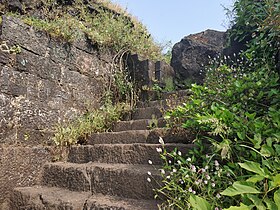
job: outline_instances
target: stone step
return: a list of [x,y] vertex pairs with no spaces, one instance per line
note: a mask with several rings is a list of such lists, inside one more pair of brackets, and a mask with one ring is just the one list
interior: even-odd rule
[[146,143],[150,132],[149,130],[133,130],[129,131],[115,132],[99,133],[95,133],[91,135],[87,138],[87,144],[91,145],[96,144],[122,144],[141,143]]
[[[152,160],[153,164],[159,165],[163,163],[158,152],[157,153],[157,149],[163,147],[159,144],[119,144],[115,145],[109,144],[95,144],[97,145],[75,146],[71,147],[69,153],[68,157],[68,161],[74,163],[100,162],[107,163],[114,163],[137,164],[147,164],[148,160]],[[187,154],[190,149],[195,146],[192,144],[165,144],[164,148],[169,152],[174,150],[176,147],[183,155]]]
[[155,100],[153,101],[138,101],[136,105],[136,107],[140,108],[155,107],[162,109],[162,108],[164,109],[168,107],[167,105],[167,101],[165,100]]
[[131,130],[118,132],[96,133],[92,134],[86,139],[86,143],[89,145],[100,144],[122,144],[145,143],[153,143],[157,144],[160,136],[161,137],[162,137],[166,143],[186,143],[184,144],[191,143],[195,139],[195,135],[189,131],[184,129],[178,130],[162,128],[155,128],[157,129],[147,130]]
[[159,92],[151,90],[147,91],[142,91],[140,98],[142,100],[148,101],[148,100],[152,101],[157,100],[163,100],[173,98],[179,98],[188,97],[191,93],[191,91],[189,90],[180,90],[168,92]]
[[[160,168],[159,166],[149,165],[112,164],[90,162],[83,164],[78,164],[66,162],[57,162],[55,163],[47,163],[44,167],[42,178],[42,185],[50,187],[55,187],[64,188],[73,191],[91,191],[93,194],[100,193],[104,195],[118,196],[127,198],[140,199],[153,199],[154,195],[153,189],[159,186],[161,178],[159,172],[156,168]],[[149,176],[147,173],[149,170],[152,174],[151,182],[146,181]]]
[[51,187],[33,186],[34,187],[15,188],[11,196],[11,204],[9,210],[75,210],[156,210],[158,209],[157,205],[158,201],[153,200],[149,200],[129,199],[113,196],[107,196],[100,194],[95,194],[93,195],[89,192],[75,192],[64,189]]
[[139,108],[135,109],[135,111],[131,114],[131,118],[132,120],[149,119],[157,118],[157,119],[162,117],[162,113],[160,109],[161,108],[153,107],[147,107],[145,108]]
[[175,91],[167,92],[162,93],[161,99],[163,100],[173,98],[176,100],[176,98],[181,98],[188,97],[191,93],[191,91],[187,89],[188,90],[179,90]]
[[117,122],[114,126],[113,131],[116,132],[131,130],[144,130],[152,128],[159,127],[160,128],[165,126],[166,124],[166,122],[163,117],[158,119],[142,119],[138,120],[122,121]]

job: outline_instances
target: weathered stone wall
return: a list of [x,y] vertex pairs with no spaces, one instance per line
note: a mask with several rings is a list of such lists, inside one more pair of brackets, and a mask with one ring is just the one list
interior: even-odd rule
[[51,160],[51,156],[52,150],[48,147],[32,147],[34,148],[26,147],[4,147],[0,146],[0,209],[4,210],[8,210],[8,201],[10,192],[16,187],[26,186],[30,186],[38,183],[40,178],[40,174],[43,164]]
[[[98,107],[101,97],[108,85],[108,79],[112,73],[113,53],[101,51],[94,45],[89,42],[86,38],[72,43],[50,37],[46,32],[36,30],[14,17],[3,16],[0,34],[0,209],[8,209],[7,205],[9,194],[13,188],[21,186],[30,186],[36,184],[40,178],[40,173],[44,164],[52,159],[53,153],[52,148],[41,146],[50,142],[54,125],[59,122],[67,121],[84,112],[89,108]],[[154,79],[164,83],[165,78],[174,77],[173,69],[168,65],[162,62],[155,62],[140,59],[135,55],[129,66],[129,70],[139,86],[151,84]],[[20,52],[15,53],[11,47],[19,45]]]
[[128,67],[129,73],[131,78],[134,82],[136,87],[138,90],[142,90],[140,94],[140,99],[145,100],[149,99],[145,90],[143,90],[143,86],[150,87],[156,82],[163,86],[165,86],[166,80],[169,79],[174,80],[175,76],[175,74],[173,68],[168,64],[163,61],[159,61],[155,62],[151,60],[147,59],[144,59],[140,57],[136,54],[130,55],[130,54],[125,57],[125,61]]
[[[0,42],[2,45],[0,53],[0,143],[13,144],[17,143],[33,145],[41,144],[49,141],[52,131],[53,126],[59,122],[66,121],[83,112],[90,107],[97,107],[100,99],[107,85],[107,79],[112,61],[113,55],[110,53],[101,53],[97,47],[88,42],[86,38],[80,40],[73,43],[68,43],[62,40],[51,38],[46,32],[38,31],[15,18],[11,17],[3,16],[3,18],[0,35]],[[5,45],[11,47],[15,45],[20,45],[21,52],[16,54],[7,51]]]

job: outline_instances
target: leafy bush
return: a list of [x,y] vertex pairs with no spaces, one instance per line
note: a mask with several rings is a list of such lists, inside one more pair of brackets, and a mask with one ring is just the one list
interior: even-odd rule
[[[279,5],[278,1],[257,1],[237,0],[234,5],[236,15],[235,19],[236,25],[231,35],[240,41],[248,34],[254,35],[247,45],[247,50],[235,58],[235,62],[227,57],[213,60],[206,74],[205,84],[201,85],[192,85],[192,94],[184,104],[169,112],[166,117],[176,126],[180,126],[197,132],[196,142],[200,144],[211,144],[210,150],[206,150],[199,147],[190,153],[191,160],[197,159],[192,164],[201,171],[192,174],[191,178],[185,178],[192,172],[190,164],[186,160],[190,157],[179,157],[164,151],[162,155],[163,161],[170,157],[180,161],[181,165],[175,162],[171,164],[165,164],[164,184],[162,188],[158,189],[158,193],[167,196],[166,208],[177,209],[264,209],[275,210],[280,208],[280,111],[280,93],[279,72],[275,65],[276,63],[275,57],[279,50],[279,26],[268,24],[276,20],[270,17],[279,17]],[[215,177],[215,169],[206,172],[205,166],[207,162],[211,166],[205,158],[206,153],[214,156],[219,162],[219,168],[226,173],[221,173],[217,185],[209,189],[207,184],[199,185],[204,188],[197,188],[197,179],[204,180],[202,170],[211,177]],[[218,199],[214,197],[218,192],[222,196]],[[190,187],[196,192],[190,192]],[[176,174],[171,172],[176,169]],[[228,171],[231,176],[226,176]]]
[[162,143],[162,149],[158,149],[160,155],[164,162],[163,168],[160,170],[163,177],[163,187],[157,190],[158,196],[164,199],[168,198],[167,202],[162,204],[161,209],[180,209],[184,210],[187,208],[195,207],[195,201],[199,201],[199,206],[203,209],[210,209],[210,205],[207,201],[211,201],[212,206],[216,207],[221,205],[224,200],[220,194],[225,187],[233,183],[235,173],[228,167],[220,164],[220,156],[217,154],[213,154],[207,153],[207,149],[201,144],[196,144],[197,149],[189,152],[188,156],[183,156],[181,152],[176,149],[172,152],[167,152],[164,147],[164,143]]
[[234,2],[234,7],[233,11],[235,15],[234,21],[235,27],[230,33],[231,38],[240,42],[244,40],[249,40],[247,44],[248,49],[244,53],[248,59],[252,61],[259,67],[263,65],[269,65],[275,69],[275,56],[279,53],[280,43],[280,4],[278,0],[262,0],[258,1],[242,0],[238,0]]

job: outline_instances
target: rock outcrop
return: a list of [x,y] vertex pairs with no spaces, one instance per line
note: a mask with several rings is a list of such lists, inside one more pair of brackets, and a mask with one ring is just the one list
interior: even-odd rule
[[100,99],[105,89],[113,58],[113,54],[100,52],[97,47],[87,42],[86,38],[77,41],[71,44],[51,37],[45,32],[36,30],[32,27],[25,24],[17,18],[3,16],[2,21],[0,39],[1,43],[0,60],[0,143],[12,144],[17,143],[33,145],[41,144],[47,141],[52,132],[52,128],[56,123],[66,121],[82,113],[89,107],[97,107]]
[[197,83],[199,84],[203,83],[204,75],[204,66],[209,63],[209,58],[213,58],[222,52],[226,39],[226,33],[212,30],[206,30],[206,31],[184,37],[180,42],[175,44],[172,50],[172,56],[171,65],[175,72],[176,76],[180,81],[184,81],[187,83]]

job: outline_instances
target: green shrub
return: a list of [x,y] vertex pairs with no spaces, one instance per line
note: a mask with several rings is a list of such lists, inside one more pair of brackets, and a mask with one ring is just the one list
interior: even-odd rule
[[244,53],[247,59],[253,61],[253,64],[259,67],[263,65],[268,65],[272,68],[275,68],[275,57],[280,47],[280,4],[278,0],[262,0],[258,1],[244,0],[237,0],[234,4],[234,17],[233,21],[235,25],[234,29],[230,31],[231,38],[240,42],[249,38],[249,42],[247,44],[248,49]]
[[[279,72],[275,66],[275,56],[279,51],[279,20],[274,18],[279,17],[279,1],[257,1],[239,0],[234,3],[236,29],[231,35],[240,42],[248,33],[254,36],[248,44],[248,49],[233,61],[226,58],[214,60],[208,68],[204,85],[197,85],[193,84],[191,89],[192,93],[188,100],[182,105],[167,113],[166,117],[172,122],[174,126],[178,125],[197,132],[197,141],[200,145],[206,143],[212,146],[207,150],[198,148],[190,153],[191,159],[198,159],[192,164],[201,169],[206,167],[205,152],[219,160],[220,169],[230,172],[230,177],[225,174],[220,174],[221,178],[215,186],[208,191],[208,186],[204,184],[202,189],[196,188],[195,193],[188,191],[190,187],[194,188],[197,179],[202,179],[202,173],[193,174],[192,178],[186,179],[186,175],[190,173],[191,169],[186,157],[179,157],[163,151],[162,160],[172,157],[175,160],[181,160],[182,166],[175,162],[171,164],[165,164],[166,174],[165,172],[163,187],[157,190],[159,196],[162,194],[167,196],[166,206],[172,209],[265,209],[274,210],[279,209],[280,196],[280,93]],[[170,176],[174,167],[177,173]],[[214,195],[218,193],[222,196],[217,199]]]
[[[182,155],[181,151],[175,150],[171,152],[166,151],[164,143],[162,143],[162,148],[157,149],[164,163],[163,167],[160,171],[163,178],[163,182],[164,186],[156,191],[158,196],[163,199],[167,199],[167,201],[161,205],[161,209],[183,209],[181,210],[189,209],[200,206],[200,209],[209,210],[222,205],[224,201],[231,202],[226,197],[221,195],[221,192],[235,180],[235,173],[227,166],[221,165],[221,160],[220,155],[208,153],[207,148],[197,141],[196,145],[196,149],[190,151],[187,156]],[[195,205],[195,200],[199,200],[199,204]]]

